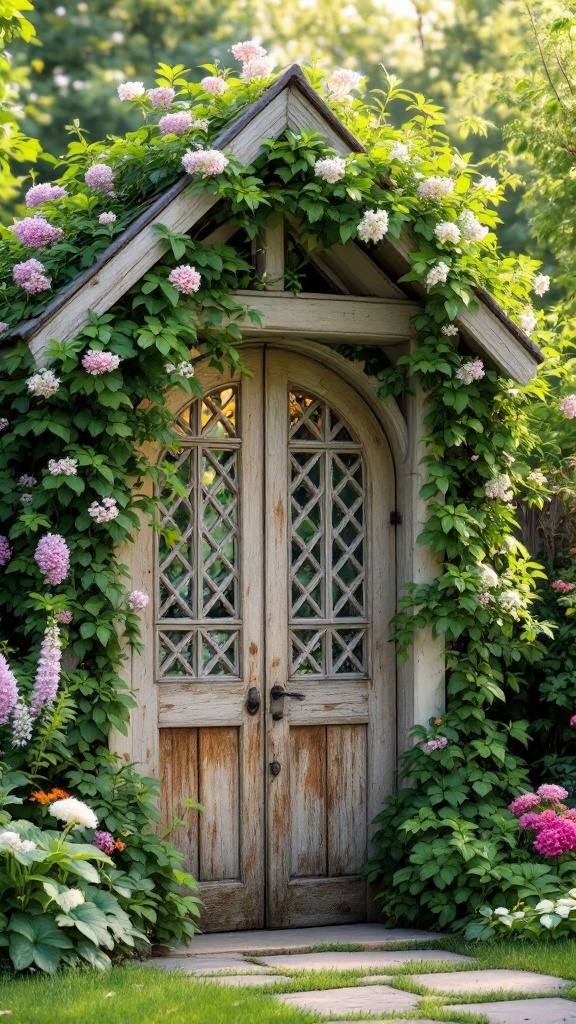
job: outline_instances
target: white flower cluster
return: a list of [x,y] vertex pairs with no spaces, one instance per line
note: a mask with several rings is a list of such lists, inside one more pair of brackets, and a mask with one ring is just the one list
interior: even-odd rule
[[489,566],[483,563],[478,566],[480,573],[481,583],[483,590],[491,590],[497,588],[499,584],[499,578],[497,572]]
[[484,363],[478,358],[462,364],[455,373],[455,377],[467,385],[476,380],[482,379],[485,375]]
[[507,503],[513,501],[513,492],[511,489],[511,481],[508,473],[500,473],[493,476],[491,480],[487,481],[485,485],[485,493],[488,498],[494,500],[500,500]]
[[77,475],[77,467],[78,463],[76,459],[70,458],[63,458],[59,460],[49,460],[48,465],[49,473],[53,475],[64,475],[68,476]]
[[454,324],[444,325],[441,329],[441,333],[447,336],[456,336],[458,333],[458,327]]
[[487,226],[481,224],[472,211],[467,210],[460,214],[458,221],[463,239],[474,242],[483,240],[488,233],[489,229]]
[[534,277],[533,284],[533,290],[536,295],[540,297],[544,295],[549,290],[550,284],[550,277],[547,275],[539,274]]
[[167,374],[171,374],[177,372],[179,375],[189,379],[195,376],[195,372],[193,364],[188,361],[181,361],[177,367],[171,363],[166,363],[164,369]]
[[498,186],[498,182],[494,177],[490,176],[482,176],[477,183],[477,187],[484,190],[487,193],[492,193],[497,190]]
[[22,840],[18,833],[11,831],[0,832],[0,852],[23,853],[30,852],[35,849],[37,844],[30,840]]
[[59,390],[60,381],[55,375],[53,371],[48,369],[42,369],[28,379],[27,384],[28,390],[33,394],[48,398]]
[[422,181],[418,188],[418,197],[422,199],[429,199],[436,202],[452,194],[454,187],[454,180],[448,177],[432,176]]
[[90,807],[81,801],[73,797],[63,799],[52,802],[49,808],[49,813],[58,819],[67,823],[86,828],[96,828],[98,821],[96,816]]
[[524,602],[521,594],[516,590],[504,590],[500,595],[500,606],[506,611],[510,612],[513,617],[517,619],[517,612],[524,607]]
[[443,243],[448,243],[457,244],[461,239],[461,232],[457,224],[453,222],[447,221],[436,225],[435,230],[435,234],[439,241]]
[[315,175],[330,183],[335,183],[343,178],[346,172],[346,163],[344,159],[340,157],[328,157],[316,161],[314,168]]
[[116,518],[119,514],[119,510],[115,499],[110,497],[105,497],[100,504],[95,501],[88,507],[88,514],[98,523],[102,523],[110,521]]
[[535,486],[546,486],[548,482],[548,478],[539,470],[532,470],[527,477],[527,482]]
[[380,241],[388,231],[389,221],[387,210],[366,210],[357,228],[358,236],[362,241],[366,243],[370,241],[376,243]]
[[358,72],[344,68],[337,68],[325,82],[325,88],[330,99],[336,102],[343,102],[349,100],[351,90],[359,88],[363,76]]
[[405,163],[410,161],[410,144],[405,144],[401,142],[395,142],[390,151],[389,156],[390,159]]
[[440,261],[435,267],[431,268],[426,277],[426,287],[429,289],[438,284],[446,282],[450,268],[445,262]]
[[523,331],[527,334],[533,333],[537,325],[537,319],[533,310],[527,306],[520,317],[520,325]]

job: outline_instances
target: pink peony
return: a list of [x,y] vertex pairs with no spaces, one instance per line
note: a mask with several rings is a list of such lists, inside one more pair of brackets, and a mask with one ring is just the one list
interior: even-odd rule
[[182,159],[182,165],[187,173],[192,174],[199,172],[204,177],[220,174],[229,163],[228,158],[221,152],[217,150],[200,150],[193,151],[188,149]]
[[221,95],[228,90],[228,83],[221,76],[209,76],[202,79],[201,82],[202,87],[211,95]]
[[112,212],[104,212],[99,216],[98,221],[100,225],[106,225],[115,222],[117,218],[116,214]]
[[133,100],[143,96],[145,91],[143,82],[138,82],[127,82],[120,84],[117,88],[118,96],[121,101]]
[[568,797],[568,791],[559,785],[551,784],[543,784],[536,790],[536,794],[541,800],[546,799],[555,802],[561,801]]
[[26,192],[25,199],[25,205],[29,208],[37,207],[45,202],[55,200],[67,196],[68,194],[67,190],[59,186],[48,183],[40,183],[33,186]]
[[12,554],[8,539],[6,536],[0,535],[0,566],[5,566],[11,560]]
[[176,136],[182,136],[189,130],[192,124],[192,119],[191,114],[187,111],[179,111],[165,114],[159,121],[159,128],[161,136],[172,134]]
[[560,401],[558,408],[566,417],[571,419],[576,416],[576,394],[570,394]]
[[115,848],[115,841],[111,833],[107,831],[95,831],[92,844],[106,854],[111,854]]
[[173,101],[175,96],[175,89],[168,87],[160,87],[147,90],[147,95],[153,108],[158,109],[167,109]]
[[97,351],[89,350],[82,359],[82,365],[86,372],[92,375],[98,375],[111,372],[117,369],[121,360],[119,356],[105,351]]
[[533,848],[547,858],[559,856],[566,852],[576,850],[576,823],[559,817],[553,824],[541,830],[533,844]]
[[39,713],[52,705],[56,697],[60,677],[61,649],[60,633],[58,625],[54,622],[46,628],[42,643],[40,653],[30,705],[30,714],[32,718],[37,717]]
[[182,265],[173,269],[168,277],[168,281],[182,293],[187,295],[198,291],[201,281],[201,276],[194,267],[187,265]]
[[135,590],[129,594],[128,603],[132,611],[137,612],[144,610],[147,606],[150,600],[149,595],[143,591]]
[[63,537],[57,534],[48,533],[39,541],[35,551],[34,558],[47,583],[51,585],[58,585],[66,578],[69,572],[70,553],[67,544]]
[[58,241],[62,238],[64,233],[62,229],[54,227],[47,222],[43,216],[38,214],[31,217],[27,217],[13,225],[11,229],[18,240],[28,248],[41,248],[52,242]]
[[92,188],[97,191],[102,191],[108,193],[112,193],[114,188],[113,173],[112,168],[105,164],[93,164],[86,172],[84,176],[85,182]]
[[16,678],[12,672],[4,655],[0,653],[0,725],[4,725],[18,702],[18,690]]
[[236,43],[231,47],[231,51],[236,60],[246,62],[266,55],[266,51],[259,43],[259,39],[255,38],[242,42]]
[[523,793],[512,801],[508,808],[516,817],[519,817],[532,809],[540,803],[539,797],[534,793]]
[[267,78],[273,73],[275,65],[274,59],[268,56],[259,56],[244,63],[242,68],[241,75],[243,81],[247,82]]

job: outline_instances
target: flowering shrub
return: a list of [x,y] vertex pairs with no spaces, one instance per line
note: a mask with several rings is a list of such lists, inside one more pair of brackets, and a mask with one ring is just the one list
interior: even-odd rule
[[540,900],[534,907],[521,901],[509,910],[504,906],[498,906],[494,909],[488,906],[482,907],[479,912],[480,920],[471,921],[466,928],[464,937],[470,939],[485,940],[495,937],[529,939],[559,939],[572,936],[576,931],[576,889],[570,889],[567,895],[554,900],[548,899]]

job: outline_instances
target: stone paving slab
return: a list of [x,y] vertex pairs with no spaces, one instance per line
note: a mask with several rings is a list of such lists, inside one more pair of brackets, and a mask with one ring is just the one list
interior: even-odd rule
[[256,965],[238,956],[201,956],[193,958],[185,955],[178,957],[173,956],[155,957],[143,962],[139,966],[158,967],[168,970],[180,970],[199,975],[209,975],[225,971],[241,971],[245,973],[272,974],[272,969]]
[[[379,1023],[381,1024],[438,1024],[439,1023],[428,1019],[408,1019],[402,1018],[395,1021],[384,1021]],[[378,1024],[378,1023],[373,1020],[356,1020],[352,1022],[344,1020],[336,1020],[325,1022],[325,1024]]]
[[503,990],[522,993],[531,992],[557,991],[563,988],[571,987],[573,983],[553,976],[526,971],[501,969],[497,970],[485,970],[454,972],[438,974],[416,974],[409,976],[415,981],[436,992],[448,992],[472,994],[478,994]]
[[222,985],[241,987],[271,985],[279,983],[293,984],[293,979],[285,976],[268,974],[266,975],[238,975],[234,976],[216,975],[209,976],[203,975],[198,975],[198,980],[206,982],[215,982]]
[[303,952],[321,943],[345,944],[356,943],[367,949],[383,949],[395,943],[433,942],[444,936],[440,933],[421,930],[400,928],[388,929],[383,924],[367,924],[341,925],[275,930],[241,931],[196,935],[185,948],[165,947],[163,953],[170,956],[218,954],[233,952],[253,954],[295,951]]
[[422,950],[409,950],[362,952],[325,952],[278,955],[259,957],[261,961],[269,967],[288,968],[295,970],[323,970],[330,969],[339,970],[383,968],[402,965],[411,961],[439,961],[455,963],[475,963],[474,958],[434,949],[424,949]]
[[421,997],[394,989],[386,985],[377,985],[368,987],[353,987],[283,994],[278,994],[274,997],[297,1007],[324,1014],[368,1012],[378,1014],[397,1011],[417,1009]]
[[453,1012],[483,1013],[487,1016],[492,1024],[560,1024],[576,1022],[576,1003],[562,998],[537,998],[531,999],[457,1005],[450,1005],[449,1009]]

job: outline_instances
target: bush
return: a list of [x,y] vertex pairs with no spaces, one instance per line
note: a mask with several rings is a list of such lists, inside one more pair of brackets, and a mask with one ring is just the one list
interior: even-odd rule
[[567,895],[554,900],[541,900],[534,907],[522,902],[515,905],[509,910],[504,906],[498,906],[493,910],[488,906],[482,907],[479,912],[480,919],[469,922],[465,932],[465,938],[470,939],[485,940],[495,937],[530,939],[558,939],[573,936],[576,932],[576,889],[570,889]]

